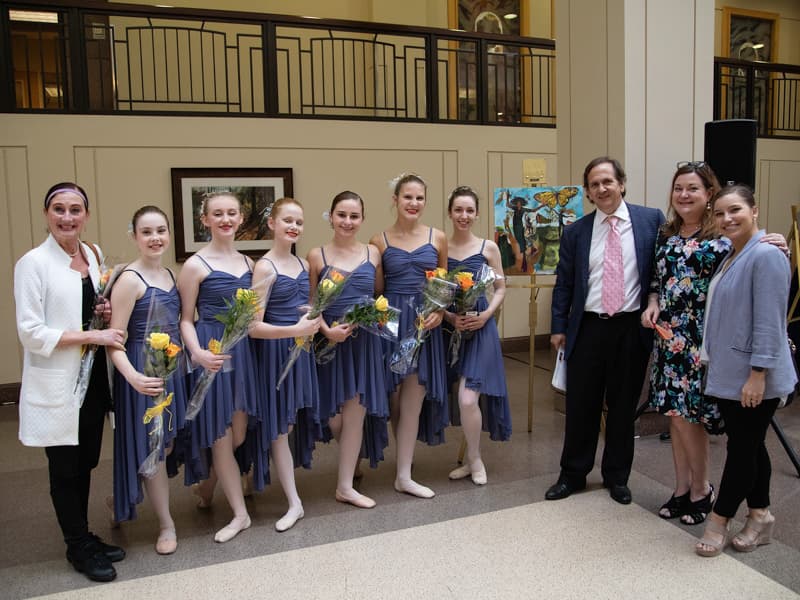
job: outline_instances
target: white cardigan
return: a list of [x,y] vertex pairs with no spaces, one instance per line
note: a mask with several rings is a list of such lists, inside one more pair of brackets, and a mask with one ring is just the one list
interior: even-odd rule
[[[77,345],[61,348],[56,347],[64,331],[82,331],[82,283],[80,273],[70,268],[71,259],[50,234],[42,244],[26,253],[16,264],[14,272],[14,289],[18,334],[24,349],[24,358],[19,410],[20,416],[19,438],[24,445],[40,447],[78,444],[80,401],[74,392],[80,366],[81,346]],[[89,265],[89,274],[96,290],[100,275],[98,262],[94,252],[87,244],[81,243],[81,250]]]

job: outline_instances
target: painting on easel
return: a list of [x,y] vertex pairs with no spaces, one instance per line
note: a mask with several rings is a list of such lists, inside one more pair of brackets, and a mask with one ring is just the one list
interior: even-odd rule
[[494,192],[494,210],[495,240],[500,249],[503,268],[506,275],[554,274],[558,261],[558,252],[563,228],[583,216],[583,188],[579,186],[553,186],[555,187],[496,188]]

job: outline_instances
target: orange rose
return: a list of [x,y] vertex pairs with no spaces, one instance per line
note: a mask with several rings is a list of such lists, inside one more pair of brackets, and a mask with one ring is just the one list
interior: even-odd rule
[[173,343],[170,343],[165,350],[165,352],[168,358],[172,358],[176,356],[182,351],[181,347]]
[[455,275],[456,281],[462,290],[467,290],[474,286],[473,276],[471,272],[460,272]]

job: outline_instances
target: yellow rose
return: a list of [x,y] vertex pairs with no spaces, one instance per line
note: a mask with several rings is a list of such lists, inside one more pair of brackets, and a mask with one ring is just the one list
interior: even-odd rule
[[375,301],[374,305],[377,310],[381,312],[384,312],[388,310],[389,304],[388,300],[381,294]]
[[320,285],[321,290],[325,292],[329,292],[335,288],[335,283],[329,279],[328,278],[324,279],[323,279]]
[[167,348],[170,343],[170,337],[168,333],[152,332],[148,338],[148,342],[151,348],[155,350],[163,350]]
[[241,289],[237,289],[236,296],[237,301],[243,303],[256,304],[258,300],[258,296],[253,290],[249,289],[243,289],[239,288]]
[[171,342],[166,348],[165,352],[168,358],[172,358],[176,356],[182,351],[181,347]]
[[215,354],[221,354],[222,349],[220,341],[213,338],[208,342],[208,350]]
[[435,271],[436,275],[436,277],[444,279],[447,275],[447,270],[441,267],[437,267]]

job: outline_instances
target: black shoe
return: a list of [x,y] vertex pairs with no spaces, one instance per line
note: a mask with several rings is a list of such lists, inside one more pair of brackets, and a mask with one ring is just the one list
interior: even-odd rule
[[671,440],[671,433],[667,431],[668,432],[662,432],[659,436],[659,440],[663,442],[670,442]]
[[586,485],[580,486],[573,486],[563,481],[559,481],[548,489],[545,495],[545,500],[558,500],[566,498],[573,493],[584,489]]
[[99,547],[102,553],[112,562],[117,562],[121,561],[126,557],[126,553],[124,549],[118,546],[107,544],[102,541],[100,537],[92,533],[88,534]]
[[85,574],[90,580],[102,582],[109,582],[115,579],[117,575],[116,571],[108,558],[101,550],[95,542],[91,540],[78,549],[74,550],[68,550],[66,555],[67,559],[77,571]]
[[612,499],[621,504],[630,504],[632,500],[631,492],[627,485],[621,484],[613,484],[609,486],[609,492]]

